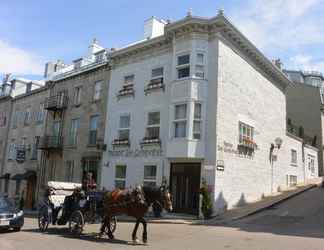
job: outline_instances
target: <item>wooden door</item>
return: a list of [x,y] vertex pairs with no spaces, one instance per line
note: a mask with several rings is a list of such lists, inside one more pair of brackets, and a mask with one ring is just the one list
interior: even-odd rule
[[198,215],[199,211],[199,199],[200,177],[200,170],[201,166],[200,163],[176,163],[171,165],[171,169],[170,184],[173,202],[174,212],[194,214]]

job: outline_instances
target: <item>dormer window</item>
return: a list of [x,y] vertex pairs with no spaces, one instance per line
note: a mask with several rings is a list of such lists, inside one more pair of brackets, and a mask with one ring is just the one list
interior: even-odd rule
[[176,65],[177,71],[177,78],[179,79],[186,78],[190,76],[190,55],[188,54],[184,55],[182,55],[177,57],[177,67]]
[[81,68],[82,59],[77,59],[79,60],[75,60],[74,63],[74,69],[78,69]]
[[104,57],[105,55],[103,50],[102,52],[98,52],[95,56],[95,62],[98,63],[103,62],[104,61]]

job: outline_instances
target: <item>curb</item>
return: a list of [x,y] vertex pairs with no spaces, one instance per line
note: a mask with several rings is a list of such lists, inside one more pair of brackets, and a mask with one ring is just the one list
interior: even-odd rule
[[272,207],[279,204],[296,196],[302,193],[314,188],[318,186],[319,185],[313,184],[309,186],[297,191],[292,193],[289,195],[278,200],[274,201],[269,204],[265,206],[250,212],[244,215],[232,218],[231,220],[234,221],[242,219],[260,212]]

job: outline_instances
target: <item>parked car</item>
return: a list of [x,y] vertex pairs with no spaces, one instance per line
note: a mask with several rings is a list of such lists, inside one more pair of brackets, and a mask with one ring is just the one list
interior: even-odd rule
[[13,201],[7,197],[2,195],[2,197],[0,194],[0,229],[12,229],[15,231],[20,231],[22,227],[24,224],[24,215],[23,211],[18,209],[15,205]]

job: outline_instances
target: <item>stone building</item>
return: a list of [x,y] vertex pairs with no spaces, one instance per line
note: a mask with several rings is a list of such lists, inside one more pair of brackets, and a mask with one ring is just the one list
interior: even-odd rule
[[319,175],[323,177],[324,171],[323,154],[324,126],[324,115],[323,110],[324,100],[323,96],[324,90],[324,78],[321,73],[312,71],[302,71],[284,70],[288,77],[290,79],[295,83],[294,86],[287,89],[287,122],[288,130],[305,139],[319,150],[318,159]]
[[45,70],[46,84],[50,92],[50,96],[44,100],[44,108],[48,113],[46,123],[45,135],[40,138],[40,142],[38,148],[42,150],[43,154],[40,177],[43,185],[48,181],[53,180],[71,182],[81,182],[88,172],[91,172],[94,179],[98,182],[100,177],[100,164],[102,152],[104,148],[103,142],[106,117],[107,98],[109,79],[109,68],[105,49],[98,45],[95,39],[89,47],[87,54],[83,57],[74,61],[71,65],[66,65],[61,61],[54,63],[48,63]]
[[[317,148],[303,146],[303,141],[286,132],[286,88],[292,84],[283,72],[274,65],[220,12],[215,18],[194,17],[189,12],[187,17],[172,23],[152,18],[146,21],[144,40],[114,51],[110,55],[112,68],[108,99],[105,141],[107,148],[103,155],[101,184],[108,189],[129,187],[140,184],[149,185],[159,185],[166,180],[171,189],[175,211],[197,214],[199,210],[199,198],[198,191],[203,183],[207,184],[212,195],[216,212],[258,199],[273,192],[306,181],[306,164],[312,169],[317,167]],[[303,157],[306,151],[308,158]]]
[[2,169],[3,174],[9,177],[3,185],[2,190],[10,196],[23,196],[25,200],[25,205],[28,209],[34,207],[37,198],[38,178],[39,172],[40,153],[37,149],[39,138],[43,135],[45,126],[44,127],[46,114],[43,108],[44,100],[48,95],[48,91],[46,87],[39,87],[44,84],[40,82],[36,82],[18,78],[10,81],[11,85],[16,87],[21,85],[17,94],[14,87],[12,91],[11,106],[11,115],[8,121],[8,128],[5,153]]
[[9,75],[7,75],[3,80],[2,84],[0,86],[0,191],[8,192],[9,183],[10,175],[4,171],[4,166],[6,162],[6,158],[5,160],[6,155],[8,135],[8,130],[9,132],[12,104],[12,96],[10,95],[9,86],[10,86],[9,81]]

